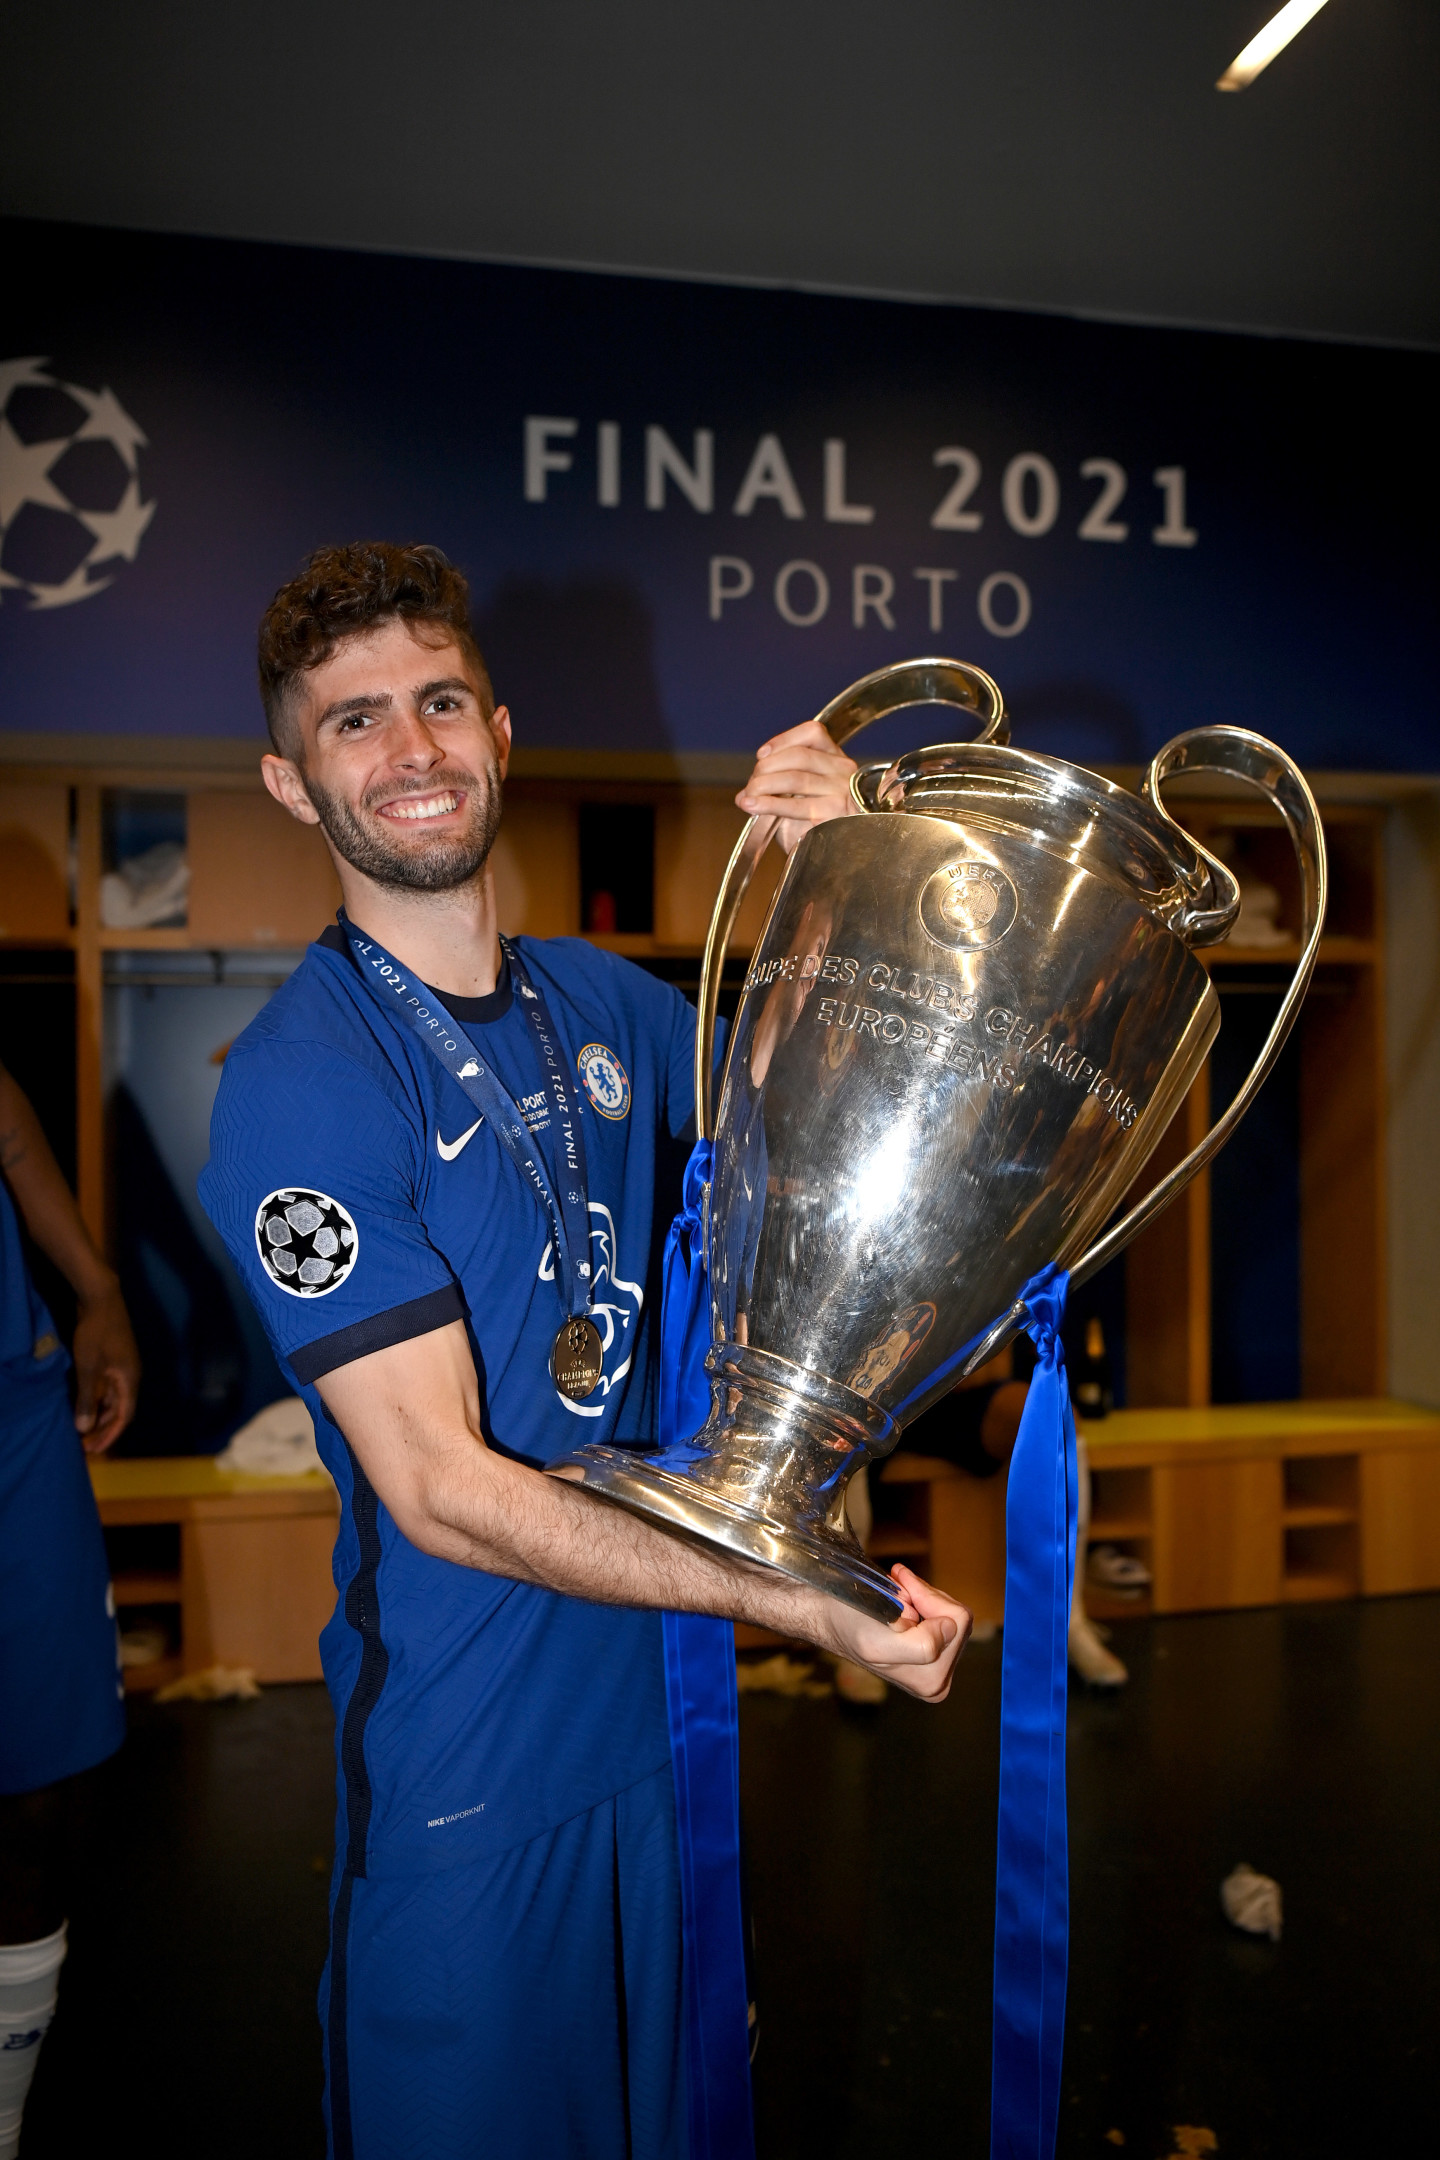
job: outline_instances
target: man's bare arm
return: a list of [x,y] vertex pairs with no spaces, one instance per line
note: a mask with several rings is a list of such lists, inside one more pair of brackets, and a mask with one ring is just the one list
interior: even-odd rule
[[890,1626],[760,1567],[695,1549],[561,1480],[545,1476],[486,1447],[480,1427],[478,1386],[465,1328],[459,1323],[356,1360],[318,1381],[319,1392],[401,1532],[419,1549],[453,1562],[602,1603],[711,1613],[762,1625],[864,1664],[922,1700],[943,1700],[971,1623],[966,1609],[903,1569],[896,1574],[908,1610]]
[[7,1070],[0,1064],[0,1167],[32,1239],[68,1280],[78,1299],[78,1315],[73,1349],[77,1383],[75,1422],[89,1452],[100,1453],[116,1439],[134,1414],[141,1363],[115,1275],[96,1250],[29,1101]]

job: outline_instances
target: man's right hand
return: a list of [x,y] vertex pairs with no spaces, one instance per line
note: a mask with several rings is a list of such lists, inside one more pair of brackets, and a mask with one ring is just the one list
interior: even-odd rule
[[75,1424],[87,1453],[99,1453],[112,1444],[134,1415],[141,1363],[116,1276],[99,1254],[56,1161],[31,1103],[0,1063],[0,1171],[9,1186],[31,1237],[75,1290],[79,1306],[72,1353],[77,1383]]
[[141,1368],[138,1350],[117,1281],[107,1270],[79,1301],[73,1348],[76,1383],[75,1424],[87,1453],[98,1454],[108,1449],[134,1417]]
[[891,1571],[897,1587],[906,1597],[906,1609],[891,1624],[870,1618],[830,1598],[833,1640],[821,1646],[874,1672],[894,1686],[926,1702],[939,1703],[948,1695],[955,1667],[972,1627],[972,1616],[965,1607],[898,1563]]

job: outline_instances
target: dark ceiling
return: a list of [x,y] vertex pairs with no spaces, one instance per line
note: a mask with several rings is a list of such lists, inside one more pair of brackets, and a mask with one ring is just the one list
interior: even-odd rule
[[745,279],[1344,337],[1440,344],[1436,241],[1440,192],[1440,12],[1432,0],[1333,0],[1249,91],[1222,96],[1212,83],[1279,0],[738,0],[731,6],[589,0],[432,0],[421,8],[335,0],[74,0],[62,7],[9,7],[0,30],[0,206],[16,214],[182,231]]

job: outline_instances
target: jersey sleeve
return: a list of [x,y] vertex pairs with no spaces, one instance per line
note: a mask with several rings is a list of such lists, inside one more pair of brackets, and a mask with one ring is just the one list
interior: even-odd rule
[[[668,1004],[664,1017],[668,1030],[666,1092],[666,1123],[671,1139],[693,1141],[695,1134],[695,1097],[694,1074],[695,1038],[698,1021],[697,1009],[675,987],[657,984]],[[728,1023],[717,1015],[711,1072],[717,1085],[728,1033]]]
[[693,1137],[695,1120],[694,1060],[697,1011],[678,991],[673,991],[668,1060],[666,1101],[667,1123],[672,1138]]
[[[694,1075],[695,1036],[698,1020],[696,1008],[675,991],[675,1006],[670,1043],[667,1096],[668,1126],[673,1139],[694,1138],[696,1109]],[[718,1099],[718,1087],[728,1035],[728,1021],[717,1015],[712,1060],[712,1103]]]
[[319,1044],[269,1041],[242,1046],[227,1059],[211,1123],[211,1156],[199,1184],[200,1199],[235,1263],[277,1356],[303,1385],[355,1359],[465,1317],[465,1303],[451,1269],[429,1240],[418,1209],[415,1136],[402,1099],[352,1060]]

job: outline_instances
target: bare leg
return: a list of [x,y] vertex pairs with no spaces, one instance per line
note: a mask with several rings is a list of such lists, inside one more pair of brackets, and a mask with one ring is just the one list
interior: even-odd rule
[[850,1528],[864,1549],[868,1547],[873,1527],[873,1510],[868,1485],[868,1468],[862,1467],[851,1480],[846,1489],[846,1512]]
[[[1078,1505],[1076,1562],[1068,1640],[1069,1663],[1086,1683],[1101,1688],[1118,1688],[1128,1682],[1128,1669],[1104,1645],[1085,1612],[1084,1585],[1091,1501],[1091,1478],[1085,1440],[1077,1435]],[[1026,1391],[1024,1383],[1012,1382],[999,1388],[988,1406],[980,1434],[982,1446],[1000,1460],[1007,1460],[1017,1437]]]
[[1084,1437],[1077,1437],[1078,1502],[1075,1574],[1068,1639],[1069,1662],[1078,1675],[1092,1686],[1109,1690],[1125,1685],[1129,1678],[1127,1667],[1102,1643],[1085,1611],[1084,1583],[1091,1505],[1091,1475]]

